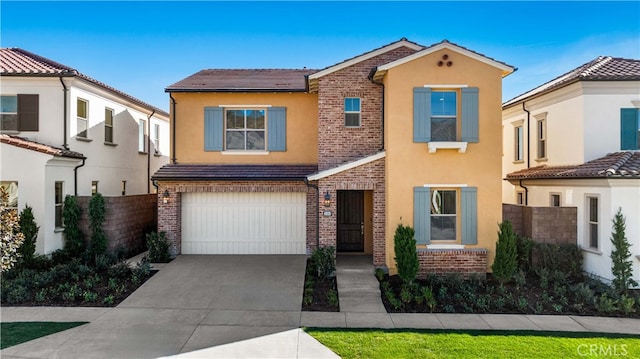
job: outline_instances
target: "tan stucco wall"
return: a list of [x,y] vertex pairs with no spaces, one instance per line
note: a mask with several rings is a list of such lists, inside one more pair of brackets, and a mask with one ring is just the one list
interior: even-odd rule
[[[444,49],[390,69],[384,79],[386,90],[385,95],[386,193],[387,212],[386,223],[386,262],[391,271],[395,271],[393,244],[393,233],[399,222],[413,226],[413,188],[427,184],[464,184],[477,187],[478,211],[478,244],[467,248],[488,248],[488,266],[492,265],[497,237],[497,223],[501,221],[501,156],[502,152],[501,129],[501,70],[452,51]],[[462,85],[479,88],[479,143],[469,143],[465,154],[455,150],[439,150],[433,154],[428,152],[427,143],[413,143],[413,88],[439,84]],[[454,65],[438,67],[437,63],[446,53]]]
[[[188,163],[253,164],[313,164],[317,163],[318,148],[317,119],[317,95],[304,93],[172,93],[173,97],[176,101],[176,149],[175,154],[178,163],[184,164]],[[273,107],[287,107],[287,150],[283,152],[271,152],[267,155],[232,155],[204,150],[204,108],[219,105],[269,105]],[[173,113],[170,120],[173,121]]]

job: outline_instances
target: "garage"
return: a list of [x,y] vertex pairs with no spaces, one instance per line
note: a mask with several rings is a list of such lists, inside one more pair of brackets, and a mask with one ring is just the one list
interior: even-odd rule
[[188,192],[182,194],[181,219],[182,254],[306,254],[306,193],[300,192]]

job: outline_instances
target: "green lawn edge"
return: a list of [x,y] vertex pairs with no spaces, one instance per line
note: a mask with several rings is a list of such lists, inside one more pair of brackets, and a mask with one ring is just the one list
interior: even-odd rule
[[45,336],[70,329],[82,325],[89,323],[87,322],[2,322],[0,325],[0,349],[3,349],[20,344]]

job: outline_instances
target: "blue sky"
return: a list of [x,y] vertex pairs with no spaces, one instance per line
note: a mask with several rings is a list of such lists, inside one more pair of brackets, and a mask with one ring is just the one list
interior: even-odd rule
[[322,68],[405,37],[422,45],[429,45],[445,39],[517,67],[518,71],[503,80],[503,99],[507,100],[601,55],[640,59],[640,1],[612,2],[561,2],[549,1],[527,2],[432,2],[266,2],[185,2],[151,1],[133,2],[57,1],[35,2],[1,0],[0,5],[0,46],[22,48],[67,65],[162,109],[168,110],[168,94],[164,93],[164,88],[204,68]]

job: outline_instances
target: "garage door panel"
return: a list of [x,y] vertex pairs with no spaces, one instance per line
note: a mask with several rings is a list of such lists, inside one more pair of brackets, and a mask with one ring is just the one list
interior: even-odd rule
[[185,193],[182,197],[182,253],[187,254],[304,254],[306,250],[306,193]]

